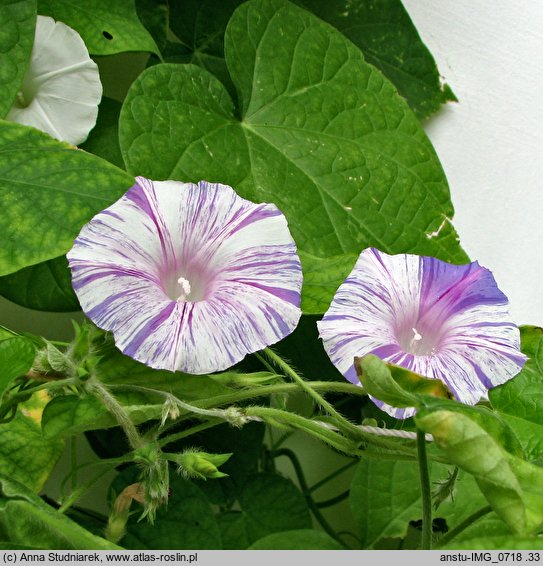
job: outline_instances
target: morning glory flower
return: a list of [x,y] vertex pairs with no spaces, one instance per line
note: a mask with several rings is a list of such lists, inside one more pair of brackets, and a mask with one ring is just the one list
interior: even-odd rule
[[[351,273],[337,291],[329,309],[318,325],[325,349],[332,362],[349,381],[359,384],[352,358],[371,354],[430,378],[438,378],[445,383],[458,401],[472,405],[485,396],[487,390],[509,380],[519,372],[527,358],[520,351],[520,334],[518,328],[510,321],[507,298],[498,288],[492,273],[476,262],[465,265],[452,265],[434,258],[404,254],[390,256],[371,247],[363,251]],[[415,409],[398,409],[373,399],[378,406],[396,418],[406,418],[415,414]]]
[[154,368],[201,374],[227,369],[247,355],[279,341],[294,330],[300,317],[301,265],[285,218],[274,204],[255,204],[239,197],[230,186],[203,182],[196,184],[172,181],[154,182],[138,176],[134,186],[118,201],[97,215],[84,226],[67,256],[73,276],[73,285],[83,310],[96,325],[113,333],[116,345],[125,354]]
[[76,145],[82,143],[96,123],[98,108],[102,94],[102,87],[97,66],[90,58],[86,46],[77,32],[63,23],[46,16],[37,16],[35,37],[29,66],[14,104],[5,119],[36,128],[57,139]]

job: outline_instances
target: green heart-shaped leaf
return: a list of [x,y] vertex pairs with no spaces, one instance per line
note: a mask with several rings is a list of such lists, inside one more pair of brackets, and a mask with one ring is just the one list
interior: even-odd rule
[[124,0],[120,2],[113,2],[106,0],[86,0],[82,2],[70,0],[38,0],[38,12],[43,15],[51,16],[56,20],[61,21],[76,30],[81,36],[91,54],[96,55],[108,55],[121,52],[136,51],[159,53],[158,49],[152,37],[142,24],[137,15],[134,0]]
[[120,147],[129,171],[157,180],[172,179],[195,181],[203,179],[230,184],[244,197],[259,202],[274,202],[285,214],[300,251],[319,257],[358,253],[369,245],[390,253],[413,252],[458,262],[467,260],[449,220],[454,215],[446,180],[434,151],[414,114],[385,77],[365,61],[360,51],[338,31],[300,8],[279,0],[253,0],[240,6],[231,18],[225,36],[225,54],[230,74],[240,96],[240,109],[236,109],[225,87],[209,73],[192,65],[159,64],[144,71],[132,85],[120,114]]
[[494,408],[512,428],[520,440],[528,456],[533,459],[543,455],[543,329],[538,327],[526,326],[521,328],[521,335],[522,351],[530,357],[522,371],[516,377],[502,385],[493,389],[489,393],[489,398]]

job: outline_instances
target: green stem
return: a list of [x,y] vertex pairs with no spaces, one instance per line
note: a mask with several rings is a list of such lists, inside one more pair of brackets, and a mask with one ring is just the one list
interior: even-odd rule
[[[351,436],[358,437],[360,432],[354,424],[350,422],[344,417],[321,395],[292,368],[282,358],[269,348],[265,348],[263,352],[284,374],[290,378],[321,407],[331,416],[335,419],[338,427],[341,431]],[[256,353],[256,356],[261,359],[260,354]]]
[[[287,384],[283,383],[242,390],[205,399],[195,400],[190,406],[199,409],[209,409],[275,394],[288,393],[299,390],[299,386],[295,384]],[[369,432],[365,432],[355,425],[340,417],[348,425],[350,437],[377,447],[383,449],[405,455],[412,459],[415,454],[413,449],[397,442]],[[317,391],[353,394],[366,397],[366,393],[359,387],[348,383],[334,382],[311,382],[311,387]],[[171,394],[141,386],[135,386],[124,384],[111,385],[111,389],[141,390],[171,397]],[[165,430],[191,417],[191,413],[187,410],[186,414],[180,416],[175,422],[165,426]],[[322,430],[325,428],[312,422]]]
[[111,470],[108,468],[101,471],[95,476],[83,484],[72,492],[58,510],[60,513],[64,513],[94,485],[98,481],[107,473]]
[[[234,404],[243,401],[276,394],[289,393],[297,391],[300,388],[295,384],[282,383],[278,384],[262,386],[257,388],[245,389],[204,399],[195,400],[191,406],[205,409]],[[334,382],[312,382],[311,386],[318,391],[352,394],[366,397],[366,393],[359,387],[348,383]],[[126,384],[113,384],[108,387],[115,389],[139,391],[143,391],[153,393],[164,396],[171,396],[171,394],[158,390],[146,387]],[[184,417],[189,418],[189,413]]]
[[309,507],[315,518],[319,523],[325,532],[345,548],[349,548],[338,536],[326,520],[312,498],[311,494],[304,475],[303,470],[299,461],[295,454],[289,449],[285,448],[273,451],[270,455],[273,457],[285,456],[290,460],[295,472],[303,495]]
[[159,440],[159,445],[161,448],[169,444],[210,428],[212,428],[221,424],[224,424],[224,420],[216,418],[216,419],[207,421],[195,426],[180,432],[172,434]]
[[262,356],[257,352],[256,354],[255,352],[255,356],[266,369],[271,373],[276,374],[275,368]]
[[310,492],[314,492],[324,485],[355,465],[358,464],[358,460],[352,460],[336,470],[316,483],[310,488]]
[[72,436],[70,440],[70,446],[71,468],[71,488],[73,492],[76,489],[77,483],[77,440],[76,436]]
[[288,431],[283,434],[276,440],[272,442],[271,447],[272,451],[277,449],[292,436],[293,432],[292,431]]
[[[213,406],[218,406],[236,403],[242,401],[277,394],[296,392],[300,388],[295,384],[282,383],[263,386],[257,388],[247,389],[220,395],[210,398],[197,401],[199,406],[207,408]],[[329,382],[312,382],[310,386],[317,391],[341,393],[353,394],[366,397],[366,393],[358,387],[349,383]]]
[[30,395],[43,390],[53,391],[53,390],[66,387],[71,385],[75,385],[80,382],[79,378],[67,378],[62,380],[49,381],[38,386],[14,392],[9,392],[7,395],[8,399],[7,405],[20,400],[25,399]]
[[273,408],[256,406],[246,407],[244,413],[248,416],[255,416],[267,422],[272,425],[281,426],[281,424],[302,430],[307,433],[327,443],[343,453],[360,455],[361,453],[350,440],[335,432],[311,420],[291,412]]
[[447,544],[468,527],[476,521],[492,511],[492,507],[486,506],[481,508],[469,516],[463,521],[440,538],[437,545],[441,548]]
[[422,500],[422,526],[421,549],[426,550],[431,549],[432,545],[432,506],[430,480],[428,466],[428,462],[427,458],[425,433],[417,428],[417,445],[420,481]]
[[316,506],[320,509],[336,505],[347,498],[350,493],[349,489],[341,493],[336,496],[326,500],[318,502],[316,502]]
[[[343,416],[327,401],[316,391],[313,382],[307,382],[295,371],[278,355],[269,348],[262,350],[266,356],[291,379],[334,419],[339,430],[348,437],[384,448],[391,450],[396,450],[403,453],[408,453],[401,447],[394,443],[362,430]],[[358,395],[367,395],[361,387],[345,384],[350,386],[349,392],[352,392],[352,388],[356,389]],[[262,360],[261,354],[257,353],[255,355]]]
[[99,400],[115,418],[125,433],[130,445],[134,449],[141,448],[145,443],[139,434],[136,427],[122,406],[103,384],[94,376],[87,379],[86,386],[88,391],[96,396]]

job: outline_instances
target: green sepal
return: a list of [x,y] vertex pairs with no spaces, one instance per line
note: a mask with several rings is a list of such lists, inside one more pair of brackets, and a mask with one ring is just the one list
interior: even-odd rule
[[452,399],[453,395],[447,387],[438,379],[431,379],[421,376],[402,367],[384,362],[375,355],[369,354],[362,358],[355,357],[354,364],[359,380],[369,394],[394,407],[419,407],[426,397],[437,397],[445,399]]

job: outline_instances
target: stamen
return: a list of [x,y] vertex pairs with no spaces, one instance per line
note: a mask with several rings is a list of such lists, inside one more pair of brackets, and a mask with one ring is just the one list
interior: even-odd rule
[[19,106],[19,107],[24,108],[28,107],[29,105],[26,100],[24,92],[22,90],[17,93],[16,102]]
[[183,277],[180,277],[177,281],[178,284],[181,292],[177,299],[176,298],[177,302],[184,302],[188,299],[187,298],[191,292],[191,287],[189,281]]

